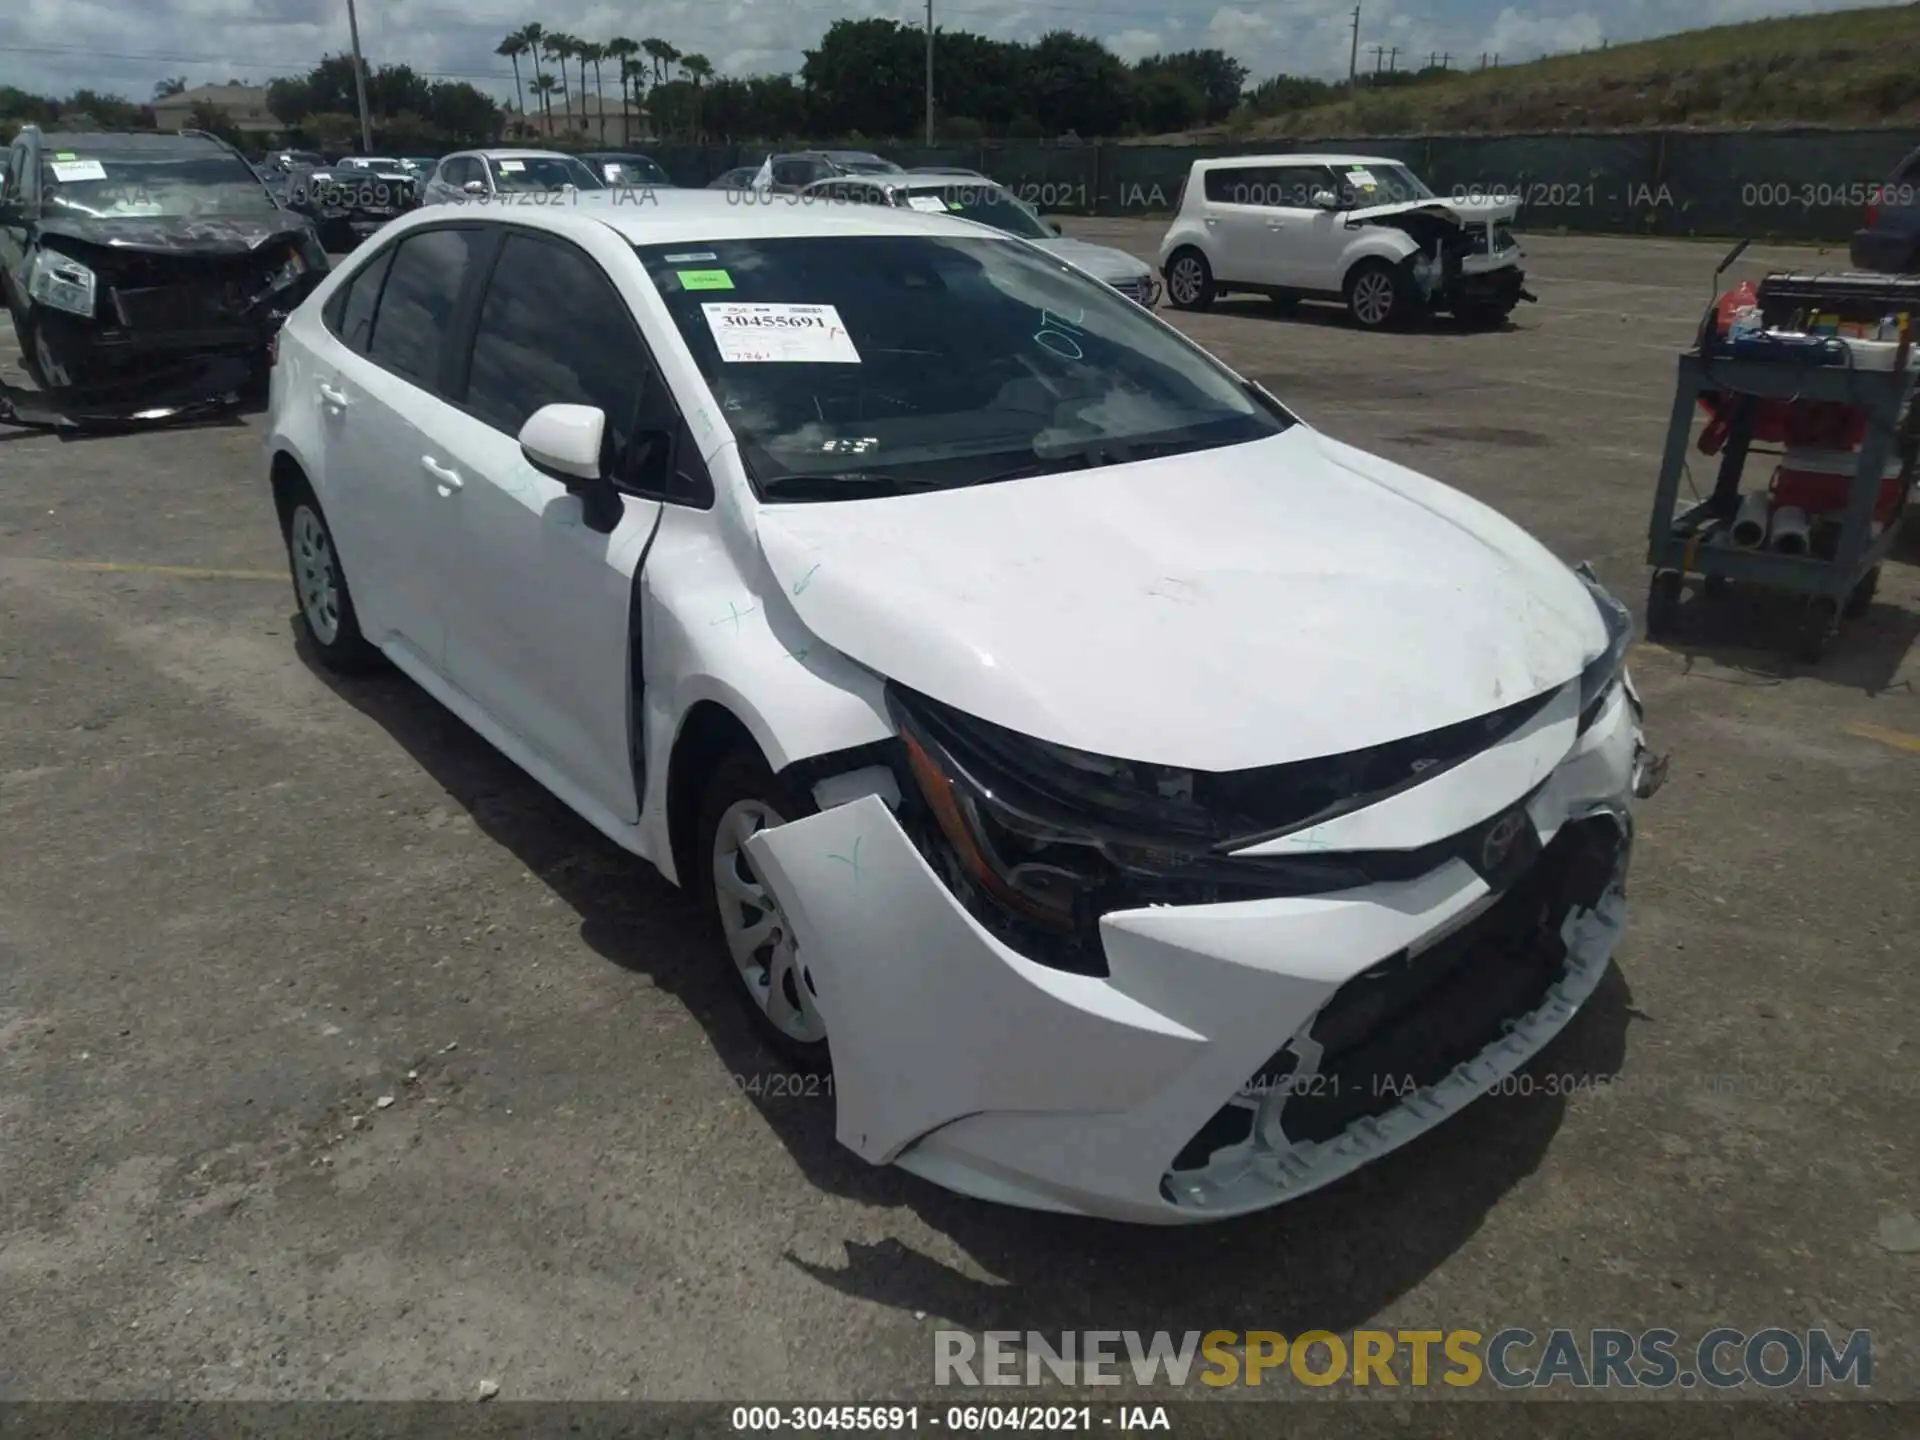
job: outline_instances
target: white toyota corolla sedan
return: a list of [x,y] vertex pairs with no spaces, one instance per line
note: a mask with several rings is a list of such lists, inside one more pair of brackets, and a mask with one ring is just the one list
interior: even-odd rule
[[1301,1195],[1398,1146],[1483,1094],[1560,1031],[1595,987],[1621,933],[1634,801],[1660,782],[1624,663],[1633,625],[1616,600],[1499,515],[1452,489],[1321,434],[1139,306],[1035,247],[953,218],[878,207],[797,208],[692,191],[643,204],[424,210],[396,222],[332,273],[281,331],[272,382],[269,473],[305,627],[323,662],[347,670],[389,660],[613,840],[702,897],[716,919],[716,949],[768,1043],[791,1065],[830,1073],[842,1143],[974,1197],[1164,1224],[1235,1216]]

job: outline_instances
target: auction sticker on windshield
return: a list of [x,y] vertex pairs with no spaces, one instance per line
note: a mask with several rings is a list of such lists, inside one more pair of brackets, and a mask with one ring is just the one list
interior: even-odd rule
[[96,160],[50,161],[53,177],[60,182],[95,181],[107,179],[103,164]]
[[908,197],[908,205],[917,211],[944,214],[948,207],[939,197],[930,195],[912,195]]
[[525,165],[523,161],[515,160],[503,160],[498,162],[501,172],[511,173],[524,171]]
[[708,302],[701,306],[724,363],[863,363],[833,305],[724,303]]

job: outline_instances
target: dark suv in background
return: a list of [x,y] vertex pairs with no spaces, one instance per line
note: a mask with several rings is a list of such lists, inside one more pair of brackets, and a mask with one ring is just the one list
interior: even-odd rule
[[904,173],[903,167],[870,152],[835,150],[779,154],[772,157],[772,188],[779,193],[794,193],[818,181],[850,175],[891,174]]
[[1916,149],[1903,160],[1866,210],[1865,225],[1854,234],[1850,248],[1850,263],[1857,270],[1896,274],[1920,273],[1920,149]]
[[256,171],[232,146],[199,131],[45,133],[30,123],[10,144],[0,187],[0,285],[28,372],[45,389],[79,386],[172,369],[182,362],[240,359],[264,375],[270,343],[286,315],[318,284],[329,264],[310,221],[278,204]]

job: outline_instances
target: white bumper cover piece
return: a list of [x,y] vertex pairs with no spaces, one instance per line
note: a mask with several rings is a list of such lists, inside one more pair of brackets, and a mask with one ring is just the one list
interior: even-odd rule
[[[1461,858],[1447,858],[1418,878],[1329,894],[1111,912],[1099,922],[1109,974],[1084,977],[1032,962],[991,936],[943,883],[879,797],[867,796],[757,835],[748,849],[791,923],[831,1036],[839,1139],[868,1161],[899,1166],[961,1193],[1022,1206],[1154,1223],[1200,1222],[1265,1208],[1322,1186],[1439,1123],[1520,1066],[1566,1025],[1603,975],[1624,922],[1624,888],[1632,831],[1629,807],[1643,756],[1637,701],[1621,686],[1586,732],[1577,735],[1571,696],[1483,755],[1342,821],[1308,844],[1413,850],[1490,821],[1493,830],[1523,802],[1543,849],[1529,874],[1546,870],[1560,837],[1613,836],[1593,904],[1568,908],[1558,936],[1564,951],[1498,1031],[1440,1072],[1359,1105],[1352,1117],[1297,1124],[1290,1109],[1347,1080],[1317,1071],[1315,1026],[1349,983],[1454,947],[1467,992],[1481,984],[1473,938],[1529,881],[1515,879],[1500,896]],[[1245,1110],[1243,1133],[1194,1151],[1198,1137],[1232,1110]],[[1270,1073],[1285,1046],[1294,1068],[1265,1092],[1249,1080]],[[1410,1031],[1417,1039],[1429,1022],[1421,1009]]]

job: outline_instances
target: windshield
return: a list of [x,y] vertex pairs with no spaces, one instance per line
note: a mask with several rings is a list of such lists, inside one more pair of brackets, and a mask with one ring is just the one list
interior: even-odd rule
[[877,156],[843,154],[832,157],[839,166],[850,174],[886,174],[903,173],[903,167]]
[[1133,303],[1023,242],[993,237],[873,235],[791,237],[636,247],[685,343],[719,403],[759,491],[767,500],[843,498],[910,489],[945,488],[1246,442],[1276,433],[1291,423],[1210,358]]
[[1362,207],[1435,199],[1434,194],[1404,165],[1375,163],[1368,165],[1351,164],[1335,167],[1344,193],[1342,199],[1351,205]]
[[1001,186],[981,182],[969,183],[963,182],[942,186],[917,185],[905,192],[904,203],[911,208],[932,213],[946,213],[968,220],[986,224],[1019,238],[1047,240],[1055,238],[1033,210]]
[[569,184],[580,190],[599,190],[606,187],[583,162],[568,156],[529,156],[487,160],[498,190],[507,192],[556,191]]
[[640,185],[644,184],[661,185],[669,183],[669,178],[663,168],[647,157],[636,155],[623,155],[602,160],[598,164],[609,184]]
[[94,217],[149,217],[244,216],[275,212],[278,207],[253,169],[231,154],[145,155],[59,151],[42,162],[42,189],[48,209],[58,213]]

